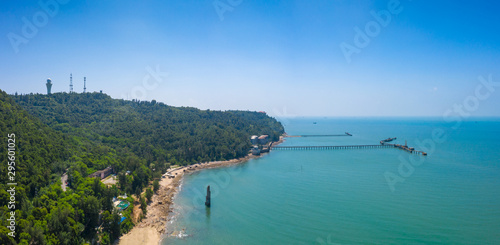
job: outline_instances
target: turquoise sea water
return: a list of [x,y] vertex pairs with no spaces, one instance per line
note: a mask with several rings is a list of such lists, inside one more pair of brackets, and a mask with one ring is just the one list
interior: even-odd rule
[[[168,229],[169,233],[175,232],[176,237],[168,236],[162,244],[500,244],[500,119],[469,119],[455,129],[440,119],[371,119],[301,118],[285,120],[285,128],[288,134],[334,134],[350,132],[353,137],[288,138],[283,145],[327,145],[378,144],[381,139],[397,137],[396,143],[404,144],[407,139],[408,145],[430,153],[426,158],[396,149],[306,150],[289,151],[276,150],[265,156],[236,166],[201,171],[185,176],[181,189],[175,200],[173,219]],[[207,184],[212,187],[212,206],[209,210],[203,206]],[[392,191],[385,175],[400,176]],[[441,134],[445,136],[445,140],[433,139],[432,134]]]

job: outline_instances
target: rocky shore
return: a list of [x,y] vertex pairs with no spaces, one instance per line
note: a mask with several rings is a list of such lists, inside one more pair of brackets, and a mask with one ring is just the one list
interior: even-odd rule
[[[146,216],[128,233],[124,235],[118,240],[116,244],[123,245],[134,245],[138,244],[145,245],[156,245],[160,243],[162,235],[164,235],[169,215],[172,211],[172,205],[175,194],[184,174],[188,174],[202,169],[215,168],[229,166],[245,162],[251,159],[260,157],[263,155],[255,156],[250,154],[242,158],[223,161],[218,161],[203,163],[199,163],[181,167],[174,169],[169,169],[163,176],[159,183],[160,187],[156,194],[153,197],[151,202],[148,206]],[[280,141],[274,143],[273,146],[283,142],[283,137],[280,137]],[[169,175],[175,178],[168,178]]]

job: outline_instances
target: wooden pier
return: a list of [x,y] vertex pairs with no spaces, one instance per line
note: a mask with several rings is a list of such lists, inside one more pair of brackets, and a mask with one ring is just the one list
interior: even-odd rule
[[408,152],[414,154],[421,154],[425,156],[427,155],[427,153],[422,151],[415,150],[415,148],[407,146],[407,144],[405,141],[405,145],[396,144],[392,144],[386,143],[389,141],[381,141],[380,144],[383,145],[391,146]]
[[271,148],[274,150],[327,150],[346,149],[358,149],[379,148],[390,148],[394,146],[388,145],[340,145],[338,146],[275,146]]
[[343,133],[345,134],[337,134],[321,135],[287,135],[284,137],[332,137],[347,136],[351,136],[353,135],[347,132]]
[[[397,139],[395,138],[389,138],[381,141],[380,140],[380,144],[376,145],[348,145],[326,146],[273,146],[271,145],[270,149],[273,150],[326,150],[349,149],[362,149],[385,148],[397,148],[413,154],[420,154],[425,156],[428,154],[425,152],[416,150],[412,147],[407,146],[405,141],[405,145],[393,144],[387,143]],[[295,137],[300,137],[299,135]]]
[[407,145],[391,144],[385,144],[388,145],[392,145],[392,146],[402,150],[404,150],[410,153],[417,154],[421,154],[425,156],[428,154],[425,152],[416,150],[412,147],[408,147]]

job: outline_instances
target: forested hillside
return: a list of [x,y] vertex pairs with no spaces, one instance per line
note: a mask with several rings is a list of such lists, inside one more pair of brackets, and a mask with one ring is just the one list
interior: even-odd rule
[[[117,238],[121,233],[130,229],[132,225],[129,218],[120,225],[118,213],[114,212],[111,203],[112,197],[125,193],[138,194],[152,179],[157,178],[171,165],[184,165],[197,162],[232,159],[246,155],[250,147],[249,136],[256,134],[268,134],[275,141],[284,131],[282,125],[264,113],[241,111],[214,111],[183,107],[173,107],[154,101],[149,102],[117,100],[100,93],[71,94],[63,93],[48,95],[8,95],[0,90],[0,130],[2,137],[0,148],[2,163],[7,163],[7,134],[15,133],[16,137],[16,178],[18,185],[16,191],[17,242],[21,244],[77,244],[98,239],[105,242]],[[0,244],[14,243],[7,235],[8,201],[6,164],[2,164],[0,176],[0,201],[2,221]],[[112,166],[118,175],[119,183],[111,188],[105,188],[101,182],[87,177],[90,173]],[[105,222],[99,238],[95,232],[99,212],[103,212]],[[67,172],[70,187],[66,192],[62,191],[60,177],[63,172]]]
[[[50,95],[23,95],[13,96],[16,102],[31,114],[39,118],[53,129],[66,133],[81,139],[90,140],[93,144],[107,146],[125,155],[131,153],[158,167],[167,163],[183,165],[203,161],[232,159],[246,155],[250,147],[249,138],[252,134],[269,134],[275,141],[284,132],[281,124],[263,113],[238,111],[207,111],[184,107],[180,108],[168,106],[162,103],[129,101],[113,99],[104,94],[96,93],[76,94],[59,93]],[[89,167],[103,168],[105,164],[86,162]]]
[[[69,158],[74,151],[74,144],[69,136],[54,130],[37,119],[18,106],[5,92],[0,91],[0,131],[2,135],[2,139],[0,143],[0,154],[3,161],[7,156],[7,134],[15,134],[15,142],[17,150],[17,161],[24,163],[17,166],[17,170],[25,174],[16,176],[16,180],[21,183],[26,189],[28,196],[33,196],[37,189],[47,185],[52,178],[52,173],[60,172],[60,163]],[[7,183],[7,176],[6,167],[2,166],[0,174],[0,183]]]
[[[120,227],[118,214],[112,209],[111,200],[119,191],[116,187],[107,189],[98,179],[87,178],[77,171],[85,168],[84,164],[78,161],[84,151],[72,137],[51,128],[24,110],[18,105],[4,92],[0,90],[0,130],[2,137],[0,144],[0,157],[2,164],[0,171],[0,244],[78,244],[98,239],[95,229],[98,221],[99,212],[103,210],[103,217],[108,220],[101,236],[107,241],[120,235],[120,229],[126,230],[131,228],[131,222],[126,222]],[[67,167],[71,167],[74,182],[71,189],[64,192],[61,187],[60,175]],[[12,139],[14,155],[7,159],[8,138]],[[16,183],[14,203],[10,192],[6,192],[13,189],[6,183]],[[15,220],[13,237],[8,234],[13,231],[8,228],[12,223],[8,219]],[[9,165],[15,168],[9,172],[15,172],[15,176],[7,174]]]

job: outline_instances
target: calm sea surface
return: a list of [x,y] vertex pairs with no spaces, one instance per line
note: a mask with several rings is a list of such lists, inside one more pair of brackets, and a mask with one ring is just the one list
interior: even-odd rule
[[[168,231],[177,235],[167,237],[162,244],[500,244],[500,119],[467,119],[457,129],[439,119],[397,119],[296,118],[283,121],[288,134],[341,134],[347,131],[353,133],[353,137],[323,137],[289,138],[281,145],[334,145],[379,144],[380,140],[390,137],[397,137],[396,143],[403,144],[407,141],[409,146],[428,152],[429,156],[423,157],[395,149],[309,150],[276,150],[265,156],[236,166],[202,171],[185,176],[181,189],[175,200],[173,219]],[[212,207],[208,210],[204,205],[207,184],[212,187]]]

